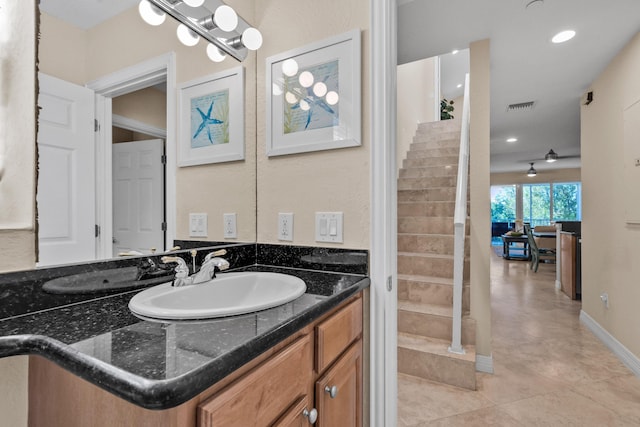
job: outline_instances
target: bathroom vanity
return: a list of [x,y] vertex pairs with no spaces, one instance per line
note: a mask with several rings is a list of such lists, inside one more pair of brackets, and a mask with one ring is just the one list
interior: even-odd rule
[[[274,248],[252,248],[239,247],[230,251],[240,270],[284,273],[302,278],[308,287],[306,293],[292,302],[260,312],[208,320],[178,321],[157,321],[135,317],[128,310],[127,303],[138,290],[102,295],[71,303],[13,315],[0,320],[0,356],[31,354],[29,381],[29,425],[34,426],[106,426],[121,425],[150,426],[217,426],[288,425],[362,426],[363,290],[370,285],[366,274],[328,270],[323,271],[284,267],[277,262],[291,264],[291,253],[268,265],[259,255]],[[34,279],[28,284],[35,293],[45,279]],[[0,281],[0,289],[11,297],[10,287]]]

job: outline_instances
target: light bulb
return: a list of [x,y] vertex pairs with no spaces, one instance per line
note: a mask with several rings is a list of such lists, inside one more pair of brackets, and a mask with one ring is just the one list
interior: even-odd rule
[[308,71],[305,71],[300,74],[299,78],[299,82],[303,87],[307,88],[312,86],[314,81],[314,78],[312,73]]
[[252,50],[258,50],[262,45],[263,41],[262,34],[256,28],[250,27],[245,30],[242,35],[241,40],[243,44],[247,49]]
[[161,25],[166,19],[166,14],[159,9],[154,5],[153,5],[147,0],[142,0],[139,4],[139,13],[142,18],[147,24],[155,26]]
[[216,62],[222,62],[226,58],[226,54],[223,53],[219,48],[214,45],[210,43],[207,46],[206,51],[208,56],[211,61]]
[[184,3],[191,7],[198,7],[203,5],[205,1],[206,0],[183,0]]
[[285,95],[285,97],[286,101],[290,104],[294,104],[298,102],[298,98],[292,93],[288,91]]
[[576,32],[572,30],[564,30],[566,31],[562,31],[557,34],[552,38],[552,42],[557,44],[565,42],[573,38],[576,34]]
[[299,103],[301,110],[306,111],[308,111],[310,109],[310,105],[304,100],[300,100],[300,103]]
[[337,104],[339,100],[339,96],[337,92],[333,91],[329,91],[331,92],[328,92],[325,99],[326,99],[326,101],[329,105],[333,105]]
[[238,22],[238,17],[235,11],[230,6],[226,5],[222,5],[215,10],[213,19],[216,26],[222,30],[226,32],[230,32],[236,29]]
[[326,95],[328,89],[327,88],[326,84],[322,82],[319,82],[314,85],[313,90],[314,94],[319,97],[322,97]]
[[282,64],[282,72],[287,76],[291,77],[296,75],[298,71],[298,66],[297,62],[293,59],[286,59]]
[[177,29],[177,36],[180,42],[189,47],[194,46],[199,42],[200,37],[194,32],[186,26],[184,24],[180,24]]

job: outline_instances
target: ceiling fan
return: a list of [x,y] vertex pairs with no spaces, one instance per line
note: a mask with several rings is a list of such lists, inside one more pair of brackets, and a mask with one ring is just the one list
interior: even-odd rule
[[524,163],[529,163],[543,161],[550,163],[552,163],[558,160],[565,159],[573,159],[580,158],[580,156],[579,155],[567,156],[561,156],[556,153],[553,149],[550,149],[548,153],[543,158],[527,160],[520,161]]

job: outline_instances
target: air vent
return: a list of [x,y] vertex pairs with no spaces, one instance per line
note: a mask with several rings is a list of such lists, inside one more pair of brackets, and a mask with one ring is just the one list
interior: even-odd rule
[[535,101],[530,101],[526,102],[518,103],[508,105],[507,108],[507,112],[518,111],[528,111],[533,109],[534,107]]

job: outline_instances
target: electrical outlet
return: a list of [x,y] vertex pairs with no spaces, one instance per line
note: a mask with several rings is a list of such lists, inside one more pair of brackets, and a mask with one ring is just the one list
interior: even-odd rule
[[237,238],[236,214],[237,213],[227,213],[223,215],[224,238]]
[[207,223],[207,213],[189,213],[189,237],[207,237],[207,232],[208,228]]
[[293,213],[278,213],[278,240],[285,241],[293,241]]

